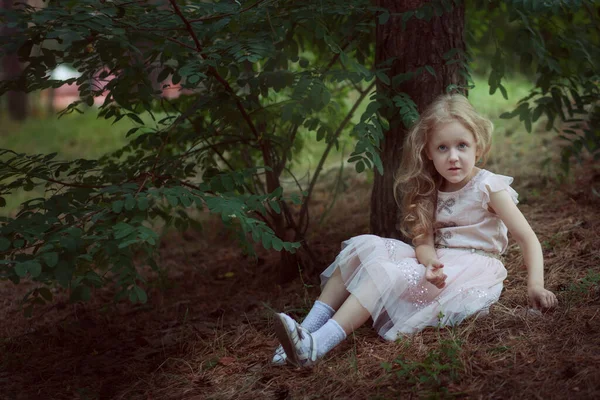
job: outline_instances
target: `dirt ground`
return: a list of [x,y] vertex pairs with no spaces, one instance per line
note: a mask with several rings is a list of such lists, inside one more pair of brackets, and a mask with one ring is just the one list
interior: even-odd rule
[[[547,287],[559,295],[560,308],[542,315],[527,310],[524,264],[519,249],[512,240],[504,262],[510,272],[500,302],[493,306],[489,316],[468,320],[456,328],[429,329],[397,342],[385,342],[368,326],[363,326],[312,369],[270,366],[269,362],[277,342],[272,329],[271,310],[285,311],[300,319],[318,295],[318,273],[334,259],[342,240],[368,231],[369,184],[349,173],[345,181],[345,191],[320,227],[316,223],[308,242],[322,264],[302,270],[302,278],[283,286],[276,284],[278,254],[260,251],[257,259],[245,257],[219,224],[208,219],[204,231],[169,236],[163,239],[160,257],[165,274],[148,274],[150,299],[146,305],[114,304],[110,287],[95,292],[91,303],[69,304],[65,293],[57,293],[55,304],[37,308],[32,318],[26,319],[18,305],[21,295],[32,286],[0,282],[0,399],[306,399],[475,398],[600,399],[600,200],[590,189],[600,187],[600,168],[589,166],[577,171],[573,181],[560,184],[529,176],[516,177],[514,186],[520,194],[520,207],[539,236],[545,253]],[[324,189],[311,204],[315,222],[331,196]]]

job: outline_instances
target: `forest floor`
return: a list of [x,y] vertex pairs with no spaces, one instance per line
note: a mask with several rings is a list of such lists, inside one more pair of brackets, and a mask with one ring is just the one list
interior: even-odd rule
[[[486,317],[471,319],[454,328],[432,328],[396,342],[385,342],[368,326],[363,326],[312,369],[270,366],[270,359],[277,344],[272,327],[272,310],[283,311],[301,319],[319,293],[318,273],[335,258],[342,240],[368,231],[369,183],[348,172],[344,182],[346,188],[322,225],[314,224],[308,244],[323,263],[300,271],[303,278],[284,285],[277,284],[279,254],[258,249],[258,258],[245,257],[216,220],[207,217],[204,231],[169,235],[163,239],[159,259],[166,272],[158,275],[148,272],[150,298],[145,306],[113,301],[112,288],[96,290],[90,303],[69,304],[65,293],[58,293],[53,304],[36,309],[32,318],[25,319],[18,300],[31,286],[0,281],[0,399],[322,399],[457,398],[600,399],[600,200],[590,188],[600,186],[600,168],[588,165],[575,171],[572,181],[560,184],[533,176],[516,176],[514,186],[520,194],[520,207],[540,238],[545,254],[546,286],[557,294],[561,306],[543,314],[527,310],[525,271],[520,251],[512,239],[504,261],[509,273],[501,299]],[[311,204],[313,215],[319,215],[331,199],[328,189],[323,187]]]

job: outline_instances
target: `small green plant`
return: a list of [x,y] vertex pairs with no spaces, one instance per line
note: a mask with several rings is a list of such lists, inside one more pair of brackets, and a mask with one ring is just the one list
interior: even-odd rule
[[427,398],[446,398],[452,395],[448,387],[449,383],[457,382],[464,368],[460,356],[462,342],[454,338],[444,339],[440,337],[439,346],[431,350],[422,361],[407,360],[400,356],[390,363],[384,363],[383,366],[386,371],[395,374],[397,378],[407,383],[413,385],[413,391],[425,390]]
[[581,302],[593,299],[600,298],[600,272],[589,269],[584,277],[577,282],[574,282],[567,286],[565,290],[567,293],[568,300],[571,302]]

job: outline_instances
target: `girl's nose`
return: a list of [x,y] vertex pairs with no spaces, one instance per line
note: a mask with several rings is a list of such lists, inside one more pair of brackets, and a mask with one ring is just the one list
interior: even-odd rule
[[449,153],[449,159],[453,161],[458,160],[458,153],[455,149],[451,149]]

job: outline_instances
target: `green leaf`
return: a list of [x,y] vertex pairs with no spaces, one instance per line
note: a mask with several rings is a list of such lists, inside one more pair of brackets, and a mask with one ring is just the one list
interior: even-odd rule
[[29,272],[31,276],[31,277],[35,278],[39,276],[40,275],[42,271],[42,267],[40,263],[36,261],[30,261],[28,267]]
[[332,52],[336,54],[340,53],[341,49],[340,48],[337,44],[329,35],[325,35],[323,38],[325,42],[329,47]]
[[133,113],[128,113],[127,116],[128,117],[135,122],[141,125],[144,125],[143,121],[135,114]]
[[147,197],[139,197],[137,201],[138,208],[140,211],[144,211],[148,209],[149,205],[149,201]]
[[269,250],[271,248],[272,240],[273,235],[267,232],[263,232],[262,235],[262,241],[263,247],[267,250]]
[[281,213],[281,209],[278,202],[276,201],[272,201],[270,204],[272,209],[278,214],[280,214]]
[[282,240],[277,237],[273,237],[272,243],[273,249],[277,251],[281,251],[283,247],[283,243]]
[[122,239],[126,237],[135,231],[134,227],[124,222],[120,222],[113,227],[114,236],[116,240]]
[[379,15],[378,20],[379,24],[382,25],[386,23],[387,23],[390,18],[390,13],[386,10],[381,14]]
[[147,301],[147,295],[145,291],[140,287],[136,285],[133,288],[134,292],[135,291],[137,298],[138,299],[140,303],[145,304]]
[[508,97],[506,88],[500,83],[499,82],[498,86],[504,98],[504,99],[508,100]]
[[56,266],[59,258],[58,253],[54,252],[48,252],[50,253],[45,253],[41,256],[48,267],[52,268]]
[[4,197],[0,197],[0,207],[5,207],[6,205],[6,201]]
[[121,213],[122,209],[123,209],[124,203],[122,200],[119,200],[112,203],[112,211],[117,214]]
[[182,205],[187,208],[188,207],[190,207],[193,203],[193,199],[188,196],[183,196],[183,195],[179,197],[179,201],[180,200]]
[[365,169],[365,165],[363,161],[362,160],[358,162],[355,165],[356,170],[358,173],[362,173]]
[[381,71],[376,71],[375,74],[379,80],[381,80],[384,84],[389,86],[391,83],[391,81],[389,77],[385,72]]
[[135,127],[133,128],[132,128],[127,132],[126,137],[128,137],[132,135],[138,131],[139,129],[139,127]]
[[302,204],[302,198],[296,193],[294,193],[290,195],[290,198],[293,204],[298,205]]
[[21,278],[24,278],[27,274],[28,270],[27,263],[25,262],[21,263],[17,263],[14,268],[15,273]]
[[436,77],[436,74],[434,69],[430,65],[426,65],[425,68],[426,71],[430,73],[433,77]]
[[131,303],[135,304],[136,303],[138,299],[137,294],[134,289],[129,291],[129,296],[128,296]]
[[32,260],[23,262],[17,263],[14,268],[16,274],[21,278],[25,277],[28,273],[34,278],[38,277],[41,274],[42,268],[38,261]]
[[132,196],[130,195],[126,197],[124,205],[126,210],[131,210],[136,207],[136,199]]
[[171,206],[176,207],[179,203],[178,198],[175,196],[168,195],[167,198],[168,201]]
[[11,241],[4,237],[0,237],[0,252],[3,252],[10,248],[11,244]]
[[139,241],[136,237],[135,239],[127,240],[119,243],[118,248],[121,249],[128,247],[133,244],[139,243]]

